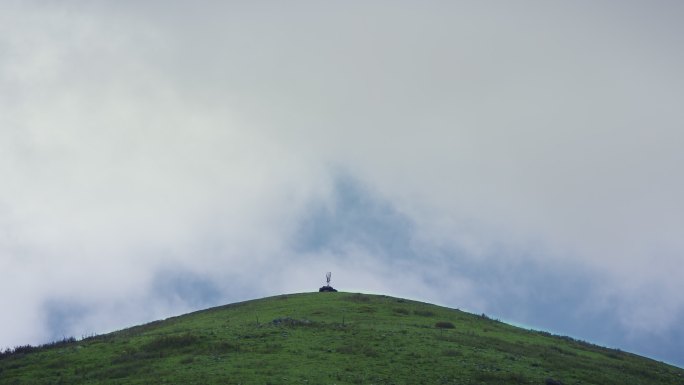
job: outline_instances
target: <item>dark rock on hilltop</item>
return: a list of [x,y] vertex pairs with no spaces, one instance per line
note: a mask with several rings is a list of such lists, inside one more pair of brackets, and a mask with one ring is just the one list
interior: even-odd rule
[[320,288],[319,287],[319,292],[337,292],[337,290],[332,287],[328,285],[327,285]]

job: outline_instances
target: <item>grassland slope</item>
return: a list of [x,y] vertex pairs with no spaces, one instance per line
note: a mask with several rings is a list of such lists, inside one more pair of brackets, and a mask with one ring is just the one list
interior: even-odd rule
[[384,296],[341,293],[308,293],[278,296],[213,308],[78,341],[69,340],[38,348],[26,347],[0,355],[0,384],[408,384],[594,384],[598,385],[621,384],[684,384],[684,370],[625,352],[604,348],[568,338],[518,328],[481,316],[429,304]]

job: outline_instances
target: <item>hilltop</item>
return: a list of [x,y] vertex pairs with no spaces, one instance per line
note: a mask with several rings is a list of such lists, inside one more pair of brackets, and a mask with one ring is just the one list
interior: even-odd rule
[[519,328],[488,318],[453,309],[387,296],[328,292],[285,295],[221,306],[78,341],[70,339],[40,347],[23,347],[0,355],[0,384],[411,384],[537,384],[541,385],[574,384],[684,384],[684,370],[629,353],[601,347],[577,340]]

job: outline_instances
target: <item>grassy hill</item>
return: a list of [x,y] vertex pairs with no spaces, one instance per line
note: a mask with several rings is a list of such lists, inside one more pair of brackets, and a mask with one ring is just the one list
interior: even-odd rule
[[625,352],[600,347],[576,340],[518,328],[485,317],[423,303],[384,296],[343,293],[306,293],[280,296],[222,306],[79,341],[67,340],[40,347],[21,347],[0,356],[0,384],[374,384],[601,384],[684,384],[684,370]]

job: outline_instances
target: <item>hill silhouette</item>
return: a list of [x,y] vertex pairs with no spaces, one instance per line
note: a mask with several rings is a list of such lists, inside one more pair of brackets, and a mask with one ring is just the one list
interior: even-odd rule
[[78,341],[69,339],[40,347],[20,347],[0,354],[0,384],[393,384],[537,384],[541,385],[576,384],[684,384],[684,370],[619,350],[608,349],[570,338],[517,328],[481,315],[388,296],[328,292],[285,295],[221,306]]

